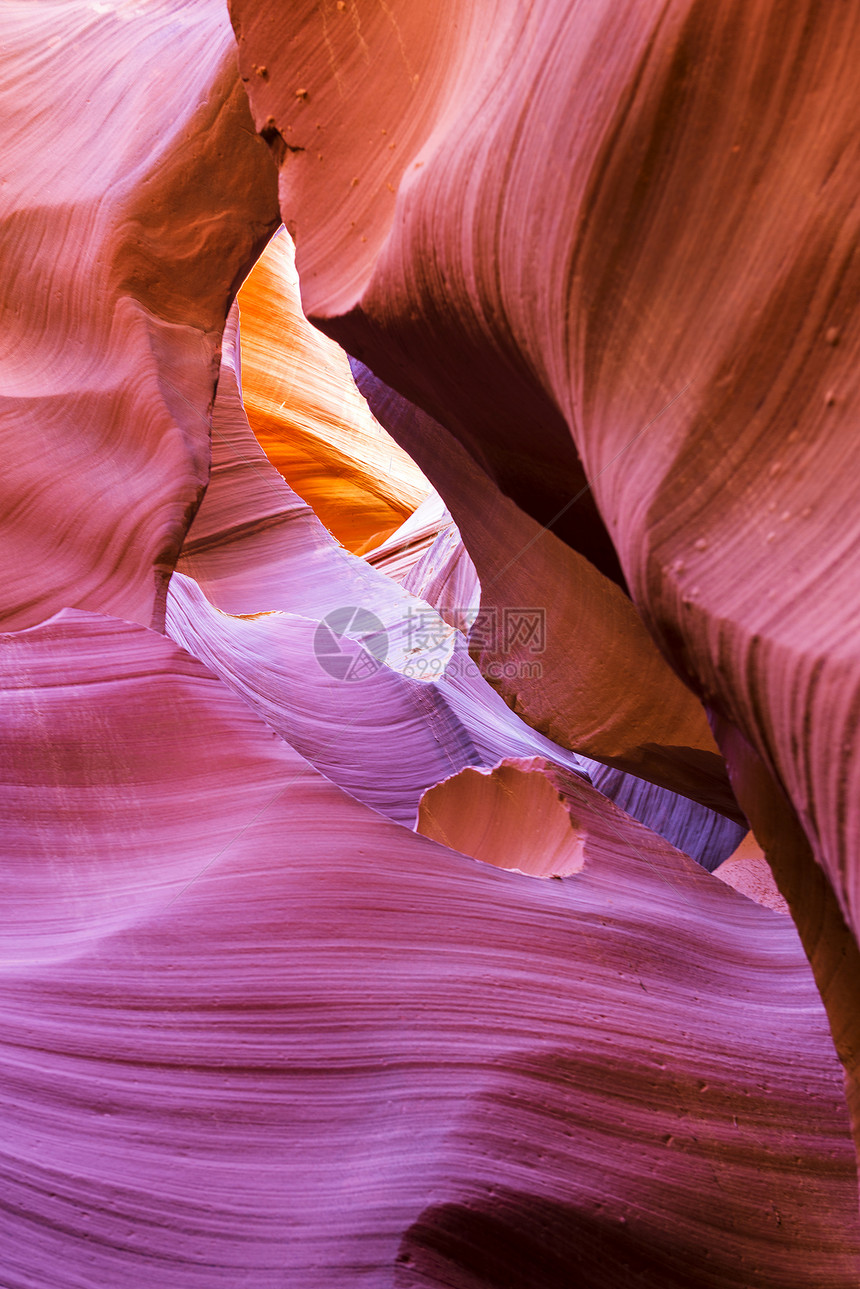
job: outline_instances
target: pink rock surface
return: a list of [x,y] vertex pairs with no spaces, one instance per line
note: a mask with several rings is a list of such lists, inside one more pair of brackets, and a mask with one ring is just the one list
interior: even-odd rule
[[[852,6],[721,0],[515,3],[232,0],[244,99],[226,10],[214,0],[92,3],[16,0],[4,12],[0,224],[4,230],[3,501],[0,511],[0,892],[0,1282],[9,1289],[250,1286],[254,1289],[628,1289],[853,1289],[860,1277],[855,1156],[860,1042],[856,778],[853,415],[856,379],[856,83],[860,22]],[[280,164],[279,207],[297,241],[306,310],[354,353],[398,437],[437,487],[456,529],[413,520],[372,563],[341,549],[254,442],[241,402],[236,313],[220,335],[238,283],[278,220],[272,154]],[[753,824],[797,924],[743,897],[587,784],[576,748],[653,782],[598,780],[658,827],[668,812],[713,861],[710,824],[666,787]],[[472,663],[464,641],[478,589],[485,609],[537,605],[548,617],[539,672],[497,670],[529,659],[471,638]],[[339,638],[364,678],[348,685],[321,666],[318,630],[349,605],[374,614],[387,647],[383,666],[354,615]],[[293,409],[260,376],[276,420],[345,391],[365,418],[341,357],[332,389],[314,361],[301,362]],[[442,643],[414,646],[408,625],[417,611]],[[415,670],[435,658],[448,668],[428,683]],[[407,573],[414,533],[429,545]]]
[[1,113],[5,123],[0,194],[3,259],[4,347],[0,420],[4,459],[0,499],[0,622],[10,628],[32,625],[64,606],[88,606],[147,624],[162,617],[167,578],[208,475],[208,416],[218,370],[219,342],[232,291],[276,219],[274,169],[264,145],[255,136],[239,82],[231,32],[221,5],[212,2],[82,5],[62,0],[17,2],[4,7]]
[[152,631],[95,614],[71,612],[3,640],[2,687],[30,717],[3,748],[7,824],[3,1025],[0,1059],[5,1176],[1,1226],[7,1282],[32,1285],[256,1285],[502,1284],[513,1266],[522,1285],[596,1284],[846,1286],[856,1284],[860,1238],[855,1209],[855,1171],[838,1069],[815,988],[791,923],[740,897],[582,784],[580,810],[590,809],[583,872],[560,883],[494,871],[382,819],[319,776],[200,663]]
[[[860,20],[854,7],[801,4],[789,12],[775,0],[658,3],[442,4],[420,10],[406,2],[331,11],[302,6],[287,35],[281,5],[233,0],[231,9],[255,120],[286,140],[280,183],[281,212],[295,227],[307,310],[373,371],[442,422],[483,471],[541,521],[559,478],[570,500],[584,477],[620,559],[622,579],[607,560],[590,514],[571,519],[564,537],[628,589],[663,654],[709,706],[742,805],[760,836],[804,937],[845,1062],[856,1085],[860,986],[856,707],[858,680],[854,450],[857,390],[856,89]],[[612,635],[581,608],[584,634],[597,647]],[[262,84],[250,71],[265,49],[268,75]]]

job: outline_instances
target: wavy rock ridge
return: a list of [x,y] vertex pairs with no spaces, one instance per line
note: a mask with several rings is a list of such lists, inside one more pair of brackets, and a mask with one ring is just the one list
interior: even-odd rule
[[[731,0],[372,3],[368,0],[167,0],[15,0],[4,16],[0,217],[4,235],[0,641],[0,971],[3,981],[0,1039],[0,1282],[11,1289],[249,1286],[306,1289],[589,1289],[849,1289],[860,1281],[856,1162],[858,1017],[853,541],[858,14],[852,6]],[[707,873],[734,852],[751,821],[795,923]],[[491,637],[487,617],[541,611],[544,634]],[[282,218],[296,242],[305,320],[284,235],[238,289]]]
[[[739,896],[580,782],[567,784],[584,842],[583,871],[559,883],[494,871],[383,819],[324,779],[195,658],[154,632],[102,616],[68,610],[44,625],[4,638],[4,692],[16,694],[21,723],[4,751],[3,775],[20,803],[5,855],[3,1037],[0,1068],[7,1163],[1,1249],[10,1283],[124,1285],[157,1272],[161,1285],[272,1284],[349,1284],[498,1283],[499,1231],[519,1263],[540,1249],[533,1274],[621,1284],[631,1272],[647,1285],[854,1285],[860,1264],[854,1164],[838,1068],[813,982],[791,923]],[[51,825],[28,809],[34,791]],[[713,1190],[720,1194],[720,1231],[715,1233]]]
[[[841,1057],[855,1086],[858,1001],[855,727],[857,597],[852,579],[857,323],[855,68],[860,50],[860,18],[852,6],[797,5],[789,14],[776,0],[521,6],[507,0],[476,7],[456,0],[421,11],[405,3],[300,9],[286,32],[281,5],[231,5],[255,120],[286,141],[280,184],[281,211],[296,233],[306,310],[374,372],[433,416],[491,478],[542,523],[566,507],[565,538],[609,578],[624,582],[664,655],[709,707],[741,805],[758,831],[795,915],[829,1010]],[[575,599],[581,658],[602,660],[613,631],[603,606],[608,592],[592,569]],[[548,604],[557,592],[548,571],[531,584]],[[565,742],[580,747],[579,712],[571,712]],[[624,577],[600,544],[609,533]],[[267,77],[251,75],[265,51]]]

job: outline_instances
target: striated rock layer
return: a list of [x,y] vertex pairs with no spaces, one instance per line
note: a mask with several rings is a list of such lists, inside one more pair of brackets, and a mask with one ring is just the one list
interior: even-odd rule
[[[468,765],[493,765],[505,755],[544,756],[559,767],[586,776],[585,762],[525,725],[491,689],[467,655],[464,641],[427,603],[341,547],[275,471],[254,439],[242,406],[237,378],[238,314],[235,308],[225,332],[220,380],[213,415],[212,474],[207,492],[188,534],[168,598],[166,630],[180,644],[201,659],[322,772],[346,790],[392,819],[412,827],[424,789]],[[333,643],[326,626],[344,616],[345,626],[335,654],[325,652]],[[362,614],[370,617],[371,633],[360,631]]]
[[512,1266],[525,1285],[850,1287],[860,1272],[855,1170],[839,1073],[820,1003],[791,922],[737,895],[583,784],[573,805],[583,843],[583,870],[562,882],[537,880],[472,861],[382,818],[323,779],[201,663],[153,631],[99,615],[68,610],[39,627],[2,638],[0,684],[20,715],[0,753],[6,800],[0,1071],[5,1180],[0,1235],[7,1284],[188,1285],[403,1286],[455,1284],[502,1286]]
[[233,291],[277,221],[274,168],[265,145],[255,136],[238,75],[234,43],[222,6],[209,0],[85,6],[61,0],[4,5],[1,115],[5,124],[0,192],[4,337],[0,415],[4,467],[0,487],[0,619],[8,629],[31,625],[65,606],[85,606],[148,624],[163,619],[166,582],[208,475],[208,420],[218,369],[220,335]]
[[242,379],[244,403],[256,437],[277,469],[343,544],[354,551],[372,547],[391,535],[427,496],[430,486],[418,468],[375,420],[353,382],[346,355],[334,342],[308,324],[302,312],[292,242],[283,231],[271,241],[238,292],[242,326]]
[[[855,377],[854,108],[860,20],[851,6],[752,0],[551,0],[545,4],[334,0],[232,4],[248,112],[225,11],[214,0],[16,1],[4,13],[2,224],[5,239],[0,632],[0,976],[0,1281],[11,1289],[231,1286],[366,1289],[605,1289],[850,1289],[860,1278],[856,1168],[837,1052],[853,1075],[858,1047],[853,592],[850,408]],[[290,458],[354,551],[343,549],[254,441],[240,398],[238,308],[220,337],[238,283],[279,220],[272,153],[280,166],[279,207],[298,244],[306,308],[345,342],[374,405],[440,493],[402,524],[424,487],[417,473],[403,492],[377,479],[384,436],[350,382],[347,359],[301,320],[285,237],[245,289],[252,416],[273,457]],[[586,774],[712,864],[732,848],[706,806],[739,830],[751,819],[798,925],[730,888],[585,781]],[[486,612],[544,612],[545,637],[490,638]],[[292,350],[275,361],[268,327],[284,298]],[[308,460],[310,448],[349,485],[335,489]]]
[[[814,963],[843,1059],[854,1080],[858,1055],[858,823],[856,703],[860,674],[852,556],[858,540],[854,470],[858,329],[856,68],[860,59],[860,15],[855,6],[753,0],[520,4],[507,0],[484,4],[301,6],[287,28],[284,5],[233,0],[231,10],[256,123],[285,141],[280,187],[281,212],[296,232],[306,308],[378,375],[434,415],[499,486],[542,521],[553,492],[546,475],[553,463],[569,503],[565,538],[618,581],[590,516],[573,500],[586,477],[636,604],[665,655],[710,707],[739,799],[765,845]],[[265,58],[266,78],[251,72]]]

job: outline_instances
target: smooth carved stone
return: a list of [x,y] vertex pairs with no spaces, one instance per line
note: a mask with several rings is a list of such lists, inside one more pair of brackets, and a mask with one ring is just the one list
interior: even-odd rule
[[6,824],[0,875],[4,929],[0,1110],[5,1155],[0,1237],[6,1279],[44,1289],[72,1281],[115,1287],[151,1282],[154,1265],[162,1289],[226,1285],[367,1288],[460,1283],[500,1289],[500,1251],[534,1283],[724,1289],[853,1288],[860,1272],[854,1165],[840,1076],[818,997],[792,924],[736,894],[583,784],[571,808],[586,826],[583,870],[562,881],[540,881],[475,862],[384,819],[328,783],[199,662],[157,633],[117,620],[71,610],[0,641],[0,687],[20,714],[0,750]]
[[[553,494],[548,466],[556,460],[567,487],[577,467],[587,480],[634,601],[666,657],[711,708],[735,785],[804,935],[856,1093],[860,1044],[846,1036],[860,1010],[856,965],[860,917],[858,703],[860,680],[856,556],[860,542],[855,461],[858,388],[857,110],[860,16],[855,6],[728,0],[521,4],[508,0],[474,6],[458,0],[423,8],[404,2],[349,5],[359,23],[304,5],[287,35],[283,4],[232,0],[243,68],[265,51],[270,75],[264,87],[247,82],[256,120],[269,113],[283,137],[306,148],[285,157],[280,181],[281,212],[296,223],[306,308],[379,376],[441,421],[485,472],[508,492],[525,456],[535,461],[520,499],[533,516]],[[824,908],[837,941],[850,932],[853,984],[835,998],[829,951],[807,906]],[[587,524],[564,537],[610,575]],[[743,783],[749,763],[744,744],[773,788],[759,797]],[[581,593],[582,637],[602,647]],[[296,76],[313,88],[307,104],[289,97]],[[327,161],[314,170],[312,138],[325,136]],[[454,514],[485,588],[486,581],[461,517]],[[777,801],[785,802],[784,827],[773,826]]]
[[[221,372],[214,409],[212,473],[207,493],[190,530],[168,596],[166,627],[171,637],[201,659],[320,771],[353,795],[388,816],[412,828],[423,791],[466,765],[493,765],[504,755],[541,756],[573,773],[586,774],[582,760],[524,724],[488,686],[467,654],[464,639],[428,604],[372,566],[342,548],[275,470],[254,438],[244,412],[238,380],[238,311],[235,306],[225,330]],[[365,617],[373,628],[370,640],[360,630]],[[334,642],[330,627],[345,629]]]
[[233,290],[277,221],[276,174],[266,147],[256,136],[239,81],[233,39],[221,5],[202,0],[181,6],[161,0],[143,6],[31,2],[6,6],[3,14],[4,75],[0,106],[8,125],[3,145],[0,217],[4,243],[4,345],[0,418],[4,462],[0,487],[0,619],[8,629],[30,626],[66,605],[83,606],[160,626],[168,577],[208,476],[209,415],[218,371],[220,336]]
[[[233,292],[276,221],[272,160],[250,125],[223,10],[211,2],[92,5],[31,0],[4,13],[6,139],[0,218],[8,242],[0,611],[2,976],[0,1265],[10,1285],[367,1289],[615,1287],[853,1289],[860,1278],[856,1175],[835,1041],[858,1125],[857,689],[853,403],[857,398],[856,95],[860,18],[853,7],[734,0],[521,5],[518,0],[232,4],[255,123],[281,162],[280,206],[298,241],[308,311],[411,403],[376,385],[454,516],[473,567],[450,531],[410,575],[447,613],[422,605],[462,666],[428,687],[406,674],[409,590],[338,546],[254,444],[239,399],[236,325],[228,328],[213,430],[213,473],[168,595],[167,582],[208,477],[208,438],[221,332]],[[576,777],[579,762],[538,730],[740,816],[701,708],[679,677],[704,698],[741,807],[751,819],[800,930],[718,881]],[[485,608],[546,610],[545,673],[497,674],[506,652],[473,636],[472,651],[531,730],[468,667],[453,595],[479,578]],[[319,678],[318,626],[362,594],[397,648],[362,704]],[[491,865],[408,830],[421,793],[448,835]],[[561,853],[562,882],[497,871],[501,860],[547,875]],[[368,663],[367,633],[357,628],[344,650]]]
[[242,286],[238,298],[241,318],[243,402],[252,428],[265,453],[295,491],[310,505],[332,533],[351,551],[371,549],[392,534],[422,501],[431,487],[419,469],[374,419],[352,378],[346,356],[337,344],[310,325],[302,312],[292,241],[284,231],[272,240]]
[[[628,597],[575,551],[548,532],[503,495],[446,429],[352,360],[358,383],[380,421],[418,460],[447,503],[479,579],[482,623],[471,635],[470,651],[488,680],[523,719],[558,744],[692,798],[739,821],[743,820],[700,703],[665,664]],[[538,615],[541,638],[509,637],[518,615]]]
[[[275,472],[250,432],[237,380],[238,315],[235,308],[225,331],[221,372],[213,415],[212,480],[185,543],[168,602],[167,632],[207,663],[322,772],[361,800],[412,827],[420,796],[429,786],[468,764],[491,766],[504,756],[542,756],[558,766],[586,774],[625,810],[710,868],[732,853],[743,829],[682,797],[573,755],[522,723],[485,683],[459,643],[444,670],[412,657],[406,674],[397,675],[367,654],[360,685],[336,680],[314,653],[320,621],[354,603],[371,612],[385,627],[392,647],[404,635],[408,665],[412,642],[435,630],[427,603],[405,594],[377,571],[343,550]],[[403,591],[430,594],[431,602],[450,623],[467,631],[470,621],[460,621],[463,606],[476,603],[477,578],[461,543],[450,532],[435,556],[433,547],[405,580]],[[363,646],[356,640],[343,644],[359,671]]]

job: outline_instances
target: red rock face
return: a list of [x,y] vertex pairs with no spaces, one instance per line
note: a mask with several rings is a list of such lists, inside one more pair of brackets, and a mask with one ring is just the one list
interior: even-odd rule
[[[854,854],[853,447],[857,14],[847,5],[580,3],[233,2],[229,16],[215,1],[79,4],[31,0],[10,6],[3,43],[8,130],[0,168],[8,346],[2,361],[5,505],[0,509],[1,1106],[0,1282],[17,1288],[252,1285],[254,1289],[628,1289],[853,1289],[860,1279],[856,1162],[859,955]],[[296,237],[307,324],[285,271],[245,287],[250,354],[244,407],[237,288],[281,217]],[[795,923],[707,873],[733,853],[751,820]],[[423,476],[404,491],[377,477],[376,424],[331,337],[344,343],[371,409],[438,491],[415,513]],[[492,636],[487,620],[540,612],[542,630]],[[266,318],[290,318],[287,355]]]
[[[217,377],[219,340],[232,292],[274,224],[275,198],[271,160],[253,131],[238,79],[229,29],[217,4],[80,7],[71,3],[15,4],[4,17],[5,176],[0,202],[4,241],[3,436],[6,447],[0,508],[1,614],[8,628],[33,625],[64,606],[88,607],[147,624],[163,620],[166,584],[208,474],[208,414]],[[224,166],[232,175],[229,184],[217,176]]]
[[[789,15],[776,3],[589,4],[446,6],[346,6],[326,17],[308,8],[286,34],[279,5],[252,6],[236,0],[231,9],[255,118],[305,149],[283,156],[281,211],[296,227],[307,309],[379,375],[432,413],[504,490],[541,519],[553,493],[545,462],[555,462],[569,502],[583,470],[637,606],[664,654],[711,708],[738,794],[787,886],[850,1070],[855,1064],[857,869],[854,859],[854,694],[857,684],[856,597],[851,579],[856,348],[856,77],[860,24],[852,7],[799,6]],[[818,923],[810,925],[803,906],[819,902],[850,963],[835,985]],[[565,537],[612,577],[611,564],[590,548],[595,527],[571,502]],[[364,129],[363,47],[374,68],[375,129]],[[268,72],[264,85],[249,70],[265,47]],[[346,178],[346,137],[358,185]],[[583,635],[602,642],[610,633],[588,626]],[[335,106],[349,86],[350,112]],[[310,139],[326,138],[320,162]],[[297,97],[295,78],[312,89]],[[551,578],[537,584],[551,599]]]

